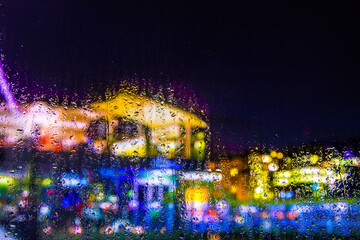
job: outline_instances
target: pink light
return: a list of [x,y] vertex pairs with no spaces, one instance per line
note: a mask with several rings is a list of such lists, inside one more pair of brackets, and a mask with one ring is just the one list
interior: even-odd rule
[[13,94],[9,86],[9,85],[8,81],[7,81],[3,70],[1,60],[0,62],[0,84],[1,92],[5,99],[8,105],[10,111],[14,114],[18,114],[19,112],[18,106],[16,102]]

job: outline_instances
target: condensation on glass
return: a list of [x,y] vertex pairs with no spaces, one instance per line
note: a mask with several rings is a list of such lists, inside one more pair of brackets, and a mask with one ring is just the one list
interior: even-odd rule
[[351,143],[327,145],[315,144],[282,149],[253,147],[248,150],[231,155],[225,153],[214,155],[214,149],[210,149],[210,129],[208,123],[197,115],[161,100],[123,89],[101,101],[93,101],[85,106],[70,104],[54,104],[54,101],[42,100],[18,104],[9,88],[6,78],[1,70],[1,88],[4,100],[0,108],[0,237],[10,239],[64,239],[68,238],[87,239],[148,237],[153,239],[166,238],[252,239],[301,237],[320,238],[357,238],[359,233],[360,209],[358,205],[359,193],[359,145],[355,142]]

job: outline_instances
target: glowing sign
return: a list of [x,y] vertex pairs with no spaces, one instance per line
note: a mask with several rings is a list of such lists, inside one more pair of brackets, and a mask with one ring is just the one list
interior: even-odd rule
[[181,180],[194,181],[204,181],[217,182],[222,180],[222,176],[220,173],[216,173],[212,172],[213,173],[203,172],[184,172],[181,176],[180,174]]

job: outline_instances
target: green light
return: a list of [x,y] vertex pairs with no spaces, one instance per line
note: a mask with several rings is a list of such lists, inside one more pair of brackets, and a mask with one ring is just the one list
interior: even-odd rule
[[133,190],[128,190],[127,194],[129,198],[133,198],[134,192]]

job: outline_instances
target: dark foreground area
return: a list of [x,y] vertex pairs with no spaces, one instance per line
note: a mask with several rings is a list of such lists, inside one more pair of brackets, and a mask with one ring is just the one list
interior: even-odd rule
[[[260,230],[238,231],[231,231],[227,233],[214,233],[210,232],[198,233],[191,233],[184,231],[178,231],[170,233],[148,232],[139,235],[130,233],[122,233],[107,235],[98,233],[72,234],[65,234],[61,233],[45,235],[40,236],[39,239],[49,240],[72,239],[78,240],[93,239],[163,239],[180,239],[184,240],[197,239],[268,239],[320,239],[318,240],[327,239],[359,239],[359,232],[354,232],[347,234],[329,234],[322,232],[314,233],[313,234],[309,228],[309,233],[300,233],[296,231],[283,231],[275,233],[264,232]],[[18,238],[18,234],[14,234],[16,239],[22,239]],[[5,238],[8,239],[15,239],[13,238]]]

